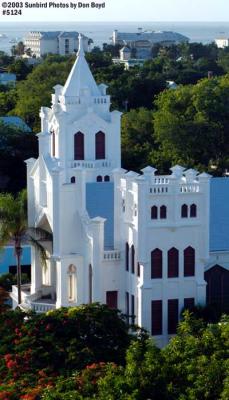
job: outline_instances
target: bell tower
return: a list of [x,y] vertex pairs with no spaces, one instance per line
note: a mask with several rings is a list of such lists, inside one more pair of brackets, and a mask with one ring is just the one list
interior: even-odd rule
[[86,176],[86,181],[92,182],[105,177],[111,177],[111,171],[116,168],[120,168],[121,162],[120,123],[121,113],[117,111],[110,111],[110,97],[107,93],[107,86],[104,84],[97,85],[86,60],[82,42],[82,37],[80,34],[79,39],[79,48],[75,62],[64,86],[58,85],[54,87],[55,92],[52,96],[52,108],[48,109],[43,107],[41,111],[42,124],[44,131],[40,136],[49,136],[46,146],[41,146],[41,150],[49,153],[52,159],[57,161],[59,166],[64,169],[67,183],[74,176],[74,170],[84,169]]

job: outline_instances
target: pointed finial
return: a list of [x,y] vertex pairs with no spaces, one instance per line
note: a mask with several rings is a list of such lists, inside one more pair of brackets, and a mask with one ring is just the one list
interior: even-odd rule
[[78,37],[79,44],[77,56],[79,57],[80,56],[84,56],[85,54],[83,46],[83,37],[80,33]]

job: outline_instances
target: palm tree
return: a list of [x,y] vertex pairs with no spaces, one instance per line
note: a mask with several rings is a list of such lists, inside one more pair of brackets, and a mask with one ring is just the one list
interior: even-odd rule
[[9,294],[4,288],[0,286],[0,314],[4,313],[9,307],[8,303],[7,305],[7,301],[9,298]]
[[40,242],[47,240],[52,240],[52,236],[50,233],[39,228],[29,228],[27,222],[27,195],[26,190],[22,190],[16,197],[8,193],[4,194],[0,194],[0,248],[2,248],[9,243],[13,243],[17,265],[17,276],[18,298],[18,305],[21,305],[21,259],[23,250],[22,245],[25,243],[30,243],[38,248],[43,265],[45,265],[47,257],[45,249]]

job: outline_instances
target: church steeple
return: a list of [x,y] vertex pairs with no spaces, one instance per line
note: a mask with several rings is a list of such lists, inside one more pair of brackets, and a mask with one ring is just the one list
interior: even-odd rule
[[95,97],[97,96],[101,96],[101,93],[96,83],[92,74],[85,58],[85,55],[83,47],[83,39],[81,33],[79,36],[79,47],[76,60],[74,64],[66,82],[62,91],[62,95],[66,97],[72,97],[91,96]]

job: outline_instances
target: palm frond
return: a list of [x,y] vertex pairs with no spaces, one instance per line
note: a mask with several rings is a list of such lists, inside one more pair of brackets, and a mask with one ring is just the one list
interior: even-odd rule
[[31,235],[31,236],[37,240],[42,241],[51,241],[52,243],[53,238],[53,234],[41,228],[36,228],[30,227],[27,229],[27,233]]
[[32,237],[33,236],[28,235],[28,241],[37,249],[40,256],[41,261],[41,265],[46,269],[47,267],[47,263],[48,257],[45,249],[39,241]]

